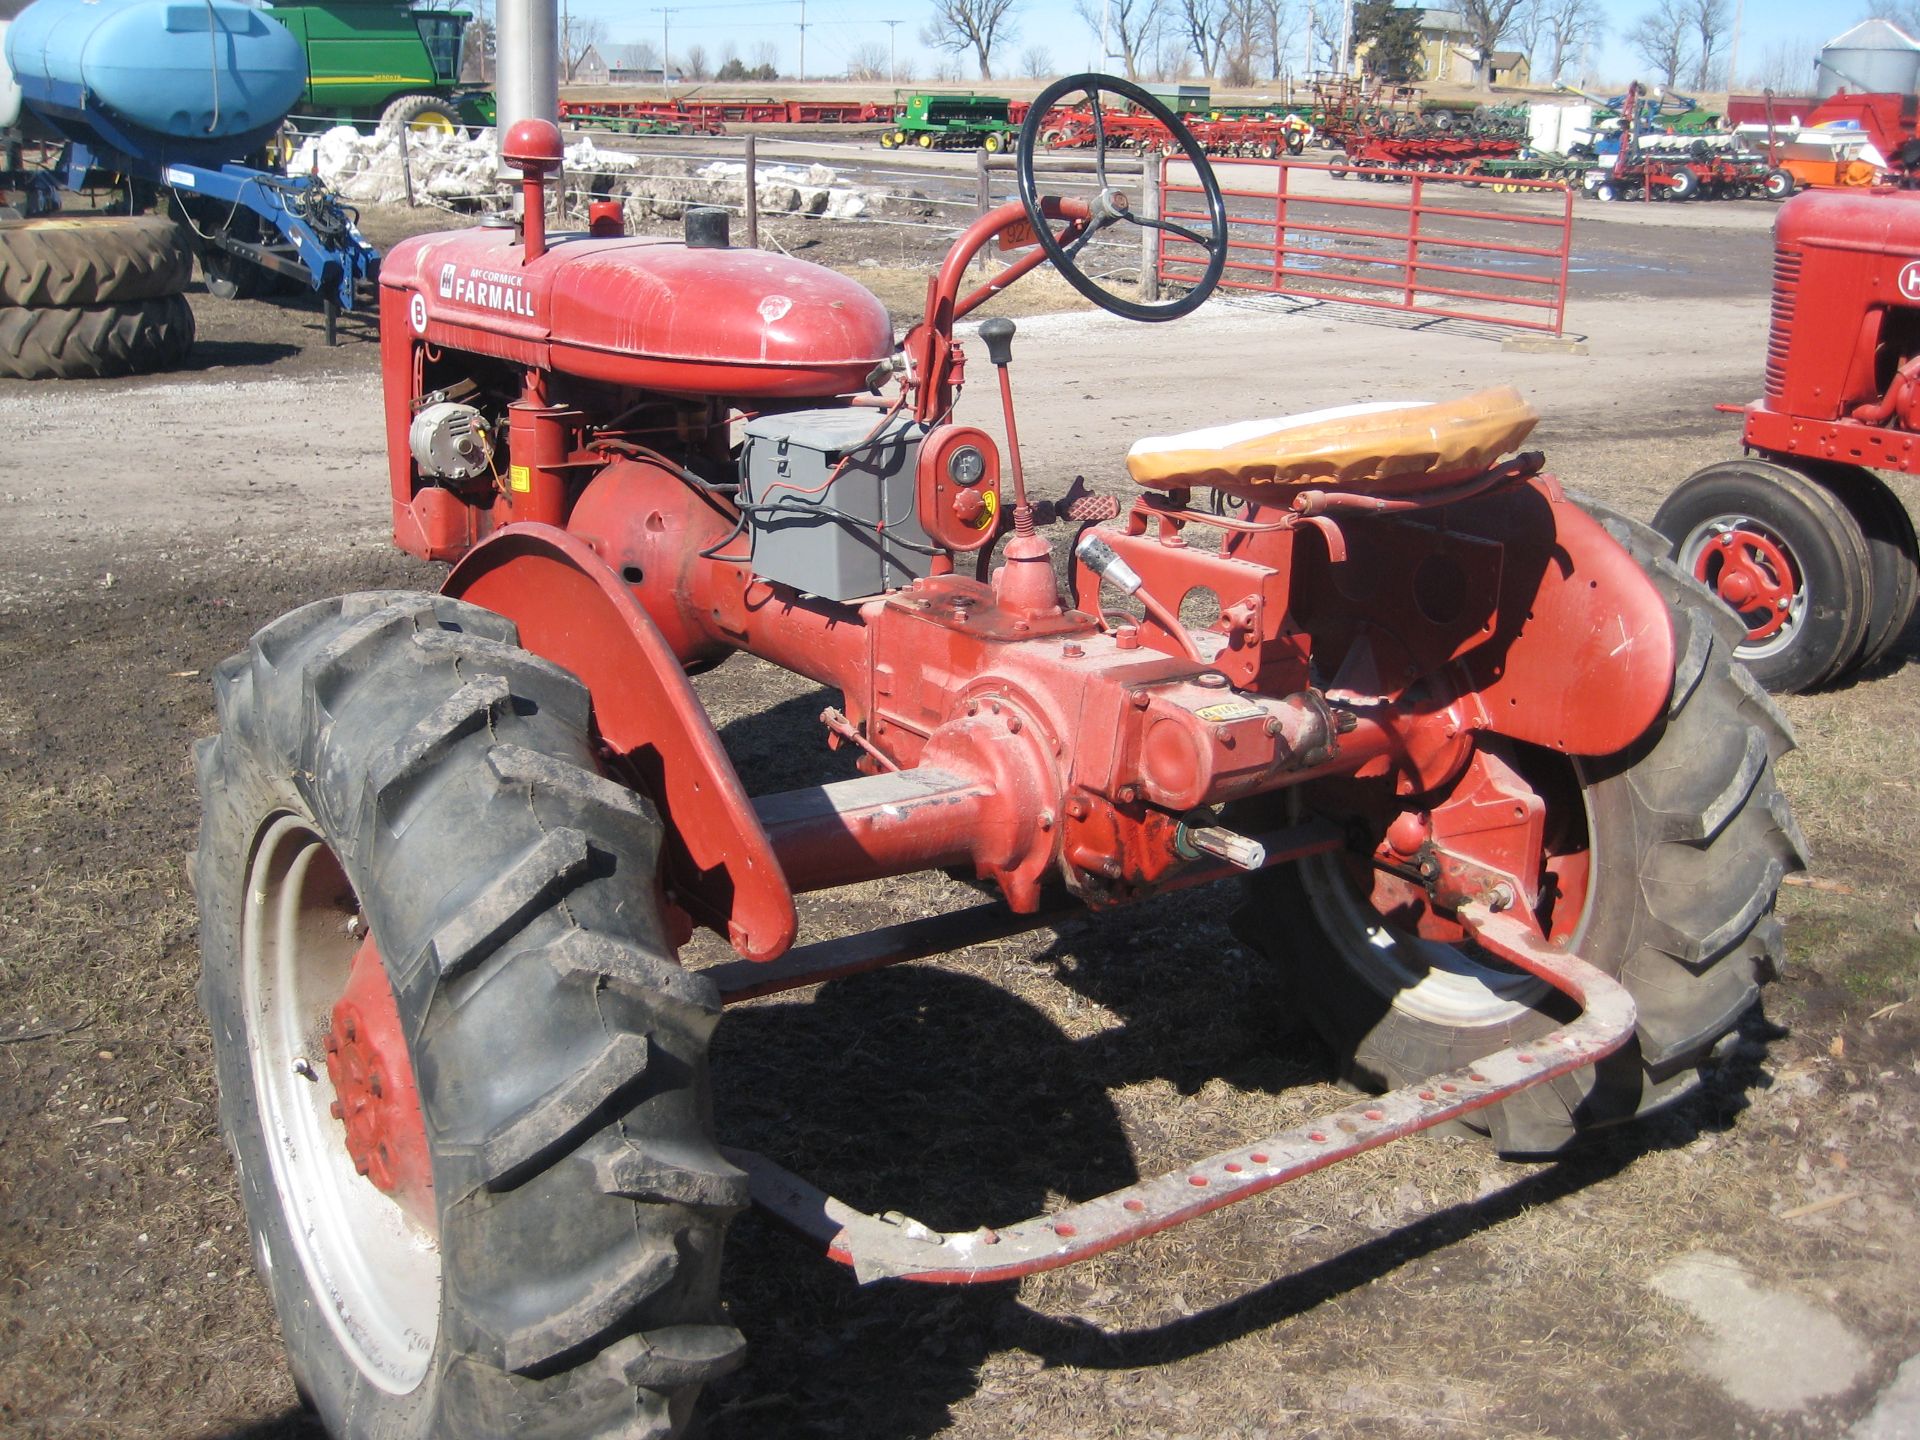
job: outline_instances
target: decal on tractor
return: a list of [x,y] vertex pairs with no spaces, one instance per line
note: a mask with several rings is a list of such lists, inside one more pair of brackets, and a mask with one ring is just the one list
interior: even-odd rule
[[1920,302],[1920,260],[1910,261],[1901,268],[1898,278],[1898,287],[1902,296],[1909,300]]

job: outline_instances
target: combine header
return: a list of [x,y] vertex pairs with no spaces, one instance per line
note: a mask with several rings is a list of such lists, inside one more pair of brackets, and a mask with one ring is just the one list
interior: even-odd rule
[[[1779,963],[1773,891],[1800,852],[1772,771],[1787,729],[1733,669],[1726,618],[1645,529],[1575,502],[1524,446],[1536,416],[1511,389],[1431,403],[1376,402],[1139,438],[1124,457],[1128,492],[1038,494],[1016,424],[1012,321],[960,322],[1044,264],[1115,315],[1171,322],[1205,302],[1228,264],[1228,213],[1206,151],[1182,123],[1132,83],[1084,74],[1043,91],[1018,135],[1018,201],[987,212],[954,241],[905,336],[854,281],[800,261],[730,248],[723,213],[691,211],[684,241],[546,234],[542,191],[562,159],[553,125],[515,124],[502,152],[525,175],[525,226],[422,235],[397,245],[380,274],[383,380],[394,538],[413,555],[454,562],[440,593],[380,592],[314,602],[271,624],[215,672],[219,732],[196,751],[205,810],[195,873],[223,1121],[301,1389],[336,1436],[671,1437],[693,1433],[700,1387],[740,1363],[744,1344],[718,1302],[726,1226],[750,1202],[791,1225],[863,1281],[993,1283],[1076,1262],[1436,1125],[1465,1119],[1507,1152],[1543,1155],[1681,1095]],[[869,1213],[714,1135],[706,1052],[723,1007],[1173,892],[1224,911],[1367,1095],[1054,1212],[940,1230],[879,1205]],[[1090,200],[1045,195],[1034,163],[1045,115],[1067,97],[1114,98],[1159,123],[1205,195],[1200,228],[1144,217],[1102,171]],[[848,777],[774,794],[738,772],[689,677],[744,650],[834,691],[814,739],[851,757]],[[997,898],[947,916],[801,941],[796,895],[920,871],[958,872]],[[1149,304],[1080,267],[1090,236],[1155,224],[1203,246],[1206,265],[1186,294]],[[1001,404],[996,432],[953,418],[963,383],[984,377]],[[678,951],[701,927],[735,955],[687,970]],[[979,285],[970,264],[996,243],[1018,257]]]

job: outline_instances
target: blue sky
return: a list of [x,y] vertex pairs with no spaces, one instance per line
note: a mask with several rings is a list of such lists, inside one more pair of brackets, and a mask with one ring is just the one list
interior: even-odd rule
[[[900,21],[892,32],[901,62],[925,78],[939,58],[920,43],[919,33],[930,9],[923,0],[805,0],[807,72],[817,78],[844,74],[848,60],[862,45],[887,45],[890,19]],[[672,48],[679,58],[688,44],[699,43],[712,58],[730,44],[748,61],[762,44],[774,45],[782,73],[793,74],[798,60],[800,0],[719,0],[706,6],[687,0],[663,0],[675,10],[667,17]],[[1770,51],[1805,55],[1864,15],[1864,0],[1822,3],[1805,0],[1745,0],[1740,40],[1740,67],[1743,77],[1757,78]],[[1067,0],[1026,0],[1018,9],[1018,33],[996,70],[1017,72],[1020,55],[1031,46],[1047,50],[1056,71],[1093,64],[1099,45]],[[649,40],[659,45],[662,16],[645,0],[572,0],[571,13],[601,19],[611,42]],[[1593,58],[1599,76],[1621,82],[1647,70],[1620,38],[1652,0],[1602,0],[1610,15],[1609,33]],[[1292,0],[1294,12],[1304,15],[1306,0]],[[1788,84],[1804,83],[1798,65]]]

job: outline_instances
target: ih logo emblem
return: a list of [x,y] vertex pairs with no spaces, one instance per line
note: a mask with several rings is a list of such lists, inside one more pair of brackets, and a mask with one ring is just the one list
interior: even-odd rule
[[[440,298],[447,299],[452,297],[455,288],[456,266],[452,263],[447,263],[442,266],[437,287]],[[1902,282],[1904,288],[1905,283],[1904,276]]]
[[1902,296],[1909,301],[1920,302],[1920,260],[1907,262],[1900,272],[1897,281],[1898,288]]

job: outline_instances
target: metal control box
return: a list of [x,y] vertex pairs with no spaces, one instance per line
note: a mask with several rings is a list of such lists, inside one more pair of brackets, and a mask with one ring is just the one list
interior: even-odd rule
[[742,461],[742,499],[747,508],[753,571],[758,577],[832,600],[857,599],[900,588],[930,573],[933,547],[915,512],[916,469],[925,427],[905,416],[889,418],[869,407],[840,407],[765,415],[748,422]]

